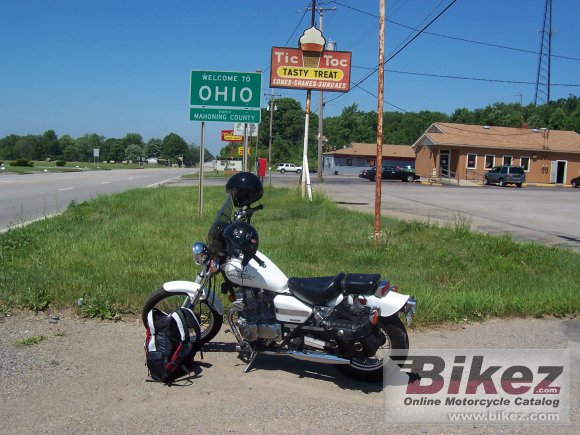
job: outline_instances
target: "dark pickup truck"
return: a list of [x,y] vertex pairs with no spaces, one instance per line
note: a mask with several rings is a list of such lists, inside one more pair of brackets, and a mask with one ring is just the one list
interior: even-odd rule
[[[416,175],[414,171],[405,168],[401,168],[394,166],[382,166],[382,180],[400,180],[406,182],[412,182],[418,180],[420,177]],[[375,181],[376,174],[376,170],[373,166],[373,168],[367,169],[362,170],[359,174],[359,178],[363,178],[367,179],[371,181]]]

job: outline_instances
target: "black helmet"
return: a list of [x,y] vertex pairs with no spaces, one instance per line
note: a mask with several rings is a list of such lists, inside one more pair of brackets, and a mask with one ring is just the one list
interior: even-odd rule
[[261,199],[263,195],[263,187],[259,178],[252,173],[246,172],[241,172],[230,177],[226,184],[226,193],[231,194],[233,200],[234,206],[239,207],[249,206],[253,203]]
[[242,266],[246,266],[254,256],[258,249],[259,243],[258,233],[254,227],[246,223],[240,221],[236,221],[229,225],[223,232],[223,237],[226,242],[228,255],[233,256],[238,256],[243,253]]

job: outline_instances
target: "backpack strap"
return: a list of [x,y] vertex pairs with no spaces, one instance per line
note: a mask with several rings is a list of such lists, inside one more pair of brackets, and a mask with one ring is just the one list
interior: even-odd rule
[[203,359],[203,354],[201,340],[201,330],[199,322],[193,311],[189,308],[182,307],[178,310],[184,313],[187,320],[187,325],[191,327],[195,330],[195,343],[193,343],[194,349],[199,350],[200,352],[201,359]]
[[181,360],[182,356],[181,355],[184,350],[188,345],[191,346],[189,342],[189,332],[185,318],[180,309],[179,309],[168,316],[172,317],[175,322],[179,332],[181,341],[179,345],[174,352],[168,363],[165,365],[165,369],[169,372],[173,372],[177,370],[179,366],[178,360]]
[[154,320],[154,310],[149,311],[147,315],[147,326],[146,345],[148,351],[156,351],[156,330]]

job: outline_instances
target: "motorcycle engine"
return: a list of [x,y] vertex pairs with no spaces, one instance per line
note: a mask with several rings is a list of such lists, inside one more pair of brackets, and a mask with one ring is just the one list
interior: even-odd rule
[[235,293],[236,299],[233,305],[233,309],[238,312],[240,316],[236,322],[242,337],[249,342],[254,342],[259,339],[271,341],[281,340],[282,336],[280,324],[276,320],[273,299],[274,295],[269,292],[265,292],[253,288],[243,287]]

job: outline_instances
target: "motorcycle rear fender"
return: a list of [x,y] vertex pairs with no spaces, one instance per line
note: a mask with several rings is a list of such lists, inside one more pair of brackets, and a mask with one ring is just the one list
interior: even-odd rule
[[379,298],[375,296],[364,296],[367,302],[367,306],[371,306],[379,308],[381,317],[388,317],[393,315],[397,313],[404,307],[410,296],[397,293],[393,291],[389,291],[385,297]]
[[198,283],[187,281],[171,281],[163,284],[164,290],[168,292],[174,292],[178,293],[183,292],[187,293],[192,298],[196,298],[199,292],[202,291],[200,298],[201,300],[205,300],[209,306],[215,310],[220,316],[223,316],[224,309],[220,299],[213,291],[205,287],[202,288]]

